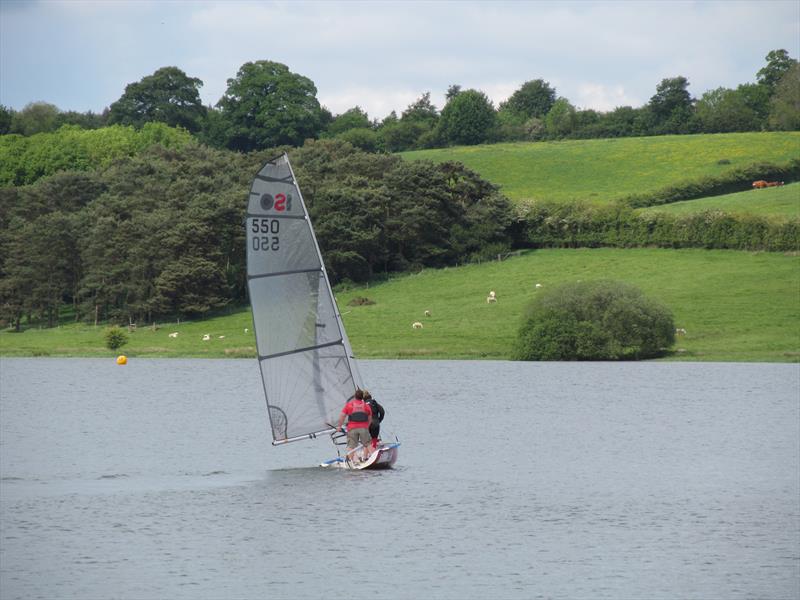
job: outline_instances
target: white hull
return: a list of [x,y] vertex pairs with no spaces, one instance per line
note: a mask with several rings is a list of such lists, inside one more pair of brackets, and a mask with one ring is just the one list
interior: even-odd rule
[[338,457],[322,462],[319,466],[326,467],[341,468],[351,470],[378,469],[384,469],[391,468],[397,459],[399,444],[398,442],[384,444],[384,443],[379,444],[377,449],[364,461],[350,461],[343,457]]

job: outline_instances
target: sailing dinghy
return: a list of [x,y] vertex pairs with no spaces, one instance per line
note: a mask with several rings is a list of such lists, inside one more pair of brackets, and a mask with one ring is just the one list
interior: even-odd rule
[[[274,446],[329,434],[333,443],[344,443],[332,424],[337,422],[342,408],[363,385],[326,272],[310,219],[287,155],[283,154],[267,162],[254,178],[249,195],[246,223],[247,233],[247,273],[258,357]],[[320,466],[356,469],[390,468],[397,459],[399,443],[380,443],[367,460],[359,461],[341,457],[324,462]]]

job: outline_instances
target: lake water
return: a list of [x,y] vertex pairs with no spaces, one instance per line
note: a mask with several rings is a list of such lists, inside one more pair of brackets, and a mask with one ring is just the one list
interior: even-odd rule
[[1,599],[298,598],[615,598],[792,599],[800,597],[800,365],[665,363],[531,363],[432,361],[369,361],[360,363],[364,377],[387,410],[384,433],[398,436],[403,445],[395,470],[380,472],[327,471],[314,465],[336,454],[327,438],[272,448],[268,437],[260,377],[254,360],[149,360],[133,358],[124,368],[110,359],[0,359],[0,595]]

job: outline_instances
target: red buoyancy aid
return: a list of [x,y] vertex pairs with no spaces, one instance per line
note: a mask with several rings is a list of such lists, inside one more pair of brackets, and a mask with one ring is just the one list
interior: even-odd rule
[[369,423],[371,410],[367,402],[355,398],[350,401],[351,411],[349,414],[348,425],[348,429],[360,427],[368,427]]

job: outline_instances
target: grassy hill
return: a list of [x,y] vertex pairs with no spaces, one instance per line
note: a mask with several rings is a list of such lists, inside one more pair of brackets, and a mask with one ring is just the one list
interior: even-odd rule
[[[509,260],[413,274],[377,285],[337,292],[337,297],[355,353],[362,358],[508,358],[524,306],[536,293],[536,282],[548,287],[565,281],[608,278],[629,281],[665,303],[674,311],[676,326],[687,330],[678,340],[673,360],[786,362],[800,360],[800,257],[793,255],[723,251],[643,249],[534,250]],[[250,313],[247,309],[204,321],[163,325],[157,330],[141,327],[130,335],[130,343],[119,351],[130,356],[255,357]],[[113,356],[117,354],[103,348],[103,328],[72,324],[51,330],[29,330],[22,333],[0,332],[0,355],[48,355]],[[349,306],[356,296],[371,298],[373,305]],[[487,304],[485,298],[491,289],[497,293],[498,303]],[[413,321],[422,321],[424,329],[411,329]],[[178,338],[169,338],[169,332],[179,332]],[[202,341],[203,334],[210,334],[210,341]],[[424,317],[425,309],[431,311],[431,318]]]
[[646,212],[666,212],[676,214],[684,214],[709,210],[717,210],[735,214],[770,215],[793,218],[800,218],[800,182],[779,187],[753,190],[718,196],[673,203],[639,210]]
[[800,158],[800,132],[762,132],[757,133],[714,134],[583,140],[533,143],[512,143],[414,151],[401,154],[408,159],[428,159],[438,162],[454,160],[459,161],[502,188],[503,192],[513,200],[527,199],[562,202],[580,200],[604,203],[635,193],[643,193],[707,176],[720,176],[733,169],[759,162],[785,163],[794,158]]

